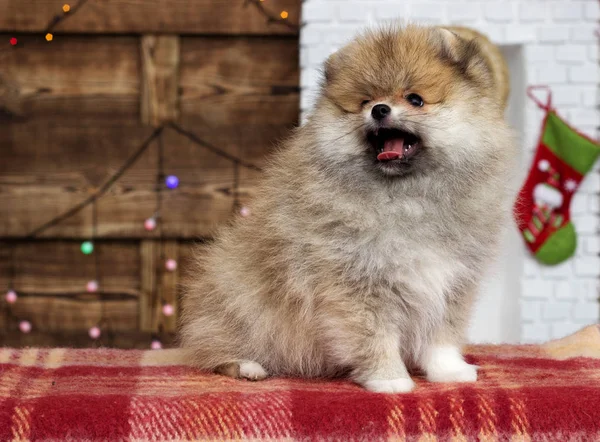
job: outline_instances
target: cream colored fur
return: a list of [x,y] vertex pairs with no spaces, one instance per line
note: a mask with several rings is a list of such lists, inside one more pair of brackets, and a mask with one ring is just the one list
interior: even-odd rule
[[[503,117],[503,104],[497,102],[492,77],[477,51],[459,39],[440,38],[439,29],[411,27],[380,30],[364,35],[328,60],[322,96],[308,122],[293,135],[271,159],[248,218],[239,218],[219,231],[214,242],[199,254],[183,298],[181,342],[197,367],[238,377],[263,378],[257,363],[271,376],[327,377],[345,375],[372,391],[401,392],[414,388],[407,370],[423,370],[431,381],[475,381],[476,370],[462,361],[459,351],[480,280],[496,253],[502,225],[508,221],[507,181],[516,149]],[[365,141],[365,131],[374,124],[369,112],[375,103],[388,103],[393,109],[393,124],[420,135],[425,149],[413,173],[397,177],[378,169]],[[410,91],[417,91],[432,102],[413,110],[403,97]]]

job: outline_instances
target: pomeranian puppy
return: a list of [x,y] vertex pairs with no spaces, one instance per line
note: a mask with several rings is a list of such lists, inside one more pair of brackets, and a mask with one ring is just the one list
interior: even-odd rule
[[516,149],[503,117],[506,94],[497,71],[478,41],[447,29],[410,26],[369,31],[335,53],[325,63],[322,93],[310,118],[273,156],[251,207],[252,215],[221,229],[208,247],[202,248],[182,299],[181,343],[195,366],[227,375],[256,380],[270,376],[330,377],[343,375],[374,392],[407,392],[415,387],[408,370],[422,372],[430,382],[471,382],[477,379],[477,369],[463,360],[460,349],[465,339],[465,330],[481,277],[498,248],[501,228],[510,212],[506,182]]

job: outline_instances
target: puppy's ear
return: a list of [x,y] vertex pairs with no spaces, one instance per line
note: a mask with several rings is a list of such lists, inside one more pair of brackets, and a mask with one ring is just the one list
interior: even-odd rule
[[483,51],[482,47],[475,36],[459,35],[459,33],[451,29],[445,28],[437,28],[437,38],[440,49],[440,54],[441,58],[453,64],[467,79],[482,82],[493,86],[494,78],[493,69]]
[[470,28],[458,26],[450,26],[437,29],[439,42],[441,50],[441,56],[455,66],[466,79],[477,83],[484,89],[494,92],[495,97],[502,109],[506,107],[510,90],[510,76],[507,63],[500,49],[482,33]]
[[458,47],[461,43],[459,35],[447,28],[440,27],[435,29],[433,37],[440,48],[441,56],[444,59],[450,60],[457,63],[459,56],[458,51]]
[[327,59],[324,64],[323,70],[325,83],[330,83],[333,79],[339,67],[341,56],[338,50],[330,55]]

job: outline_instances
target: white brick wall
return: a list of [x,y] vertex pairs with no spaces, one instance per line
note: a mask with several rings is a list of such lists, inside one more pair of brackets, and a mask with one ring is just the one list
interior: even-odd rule
[[[321,64],[327,56],[346,42],[362,27],[376,22],[399,18],[428,24],[449,23],[471,26],[485,33],[498,45],[522,45],[527,84],[546,83],[553,88],[555,106],[568,121],[584,133],[596,137],[596,127],[600,121],[596,107],[599,76],[598,63],[598,41],[594,33],[600,14],[598,2],[594,0],[486,0],[305,0],[303,8],[303,28],[301,33],[302,111],[309,110],[316,92]],[[584,182],[572,204],[572,215],[579,237],[578,247],[574,258],[558,266],[544,268],[526,253],[524,258],[519,297],[521,340],[525,342],[537,342],[571,333],[586,324],[599,321],[598,295],[600,271],[600,195],[600,165],[598,164]],[[535,147],[543,114],[528,100],[525,113],[523,150],[525,161],[530,161]],[[524,90],[516,90],[515,94],[524,94]]]

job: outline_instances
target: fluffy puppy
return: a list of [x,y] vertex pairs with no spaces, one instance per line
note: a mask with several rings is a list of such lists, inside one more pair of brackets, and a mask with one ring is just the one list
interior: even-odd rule
[[484,270],[498,248],[499,233],[509,211],[505,182],[516,150],[505,121],[495,72],[476,39],[465,39],[445,28],[394,27],[368,32],[332,55],[326,63],[322,92],[311,117],[272,158],[252,206],[252,215],[221,229],[213,242],[199,254],[183,299],[181,343],[197,367],[251,380],[274,376],[330,377],[344,374],[369,390],[380,392],[406,392],[415,387],[408,370],[420,370],[431,382],[476,381],[476,368],[463,360],[460,352],[470,311]]

